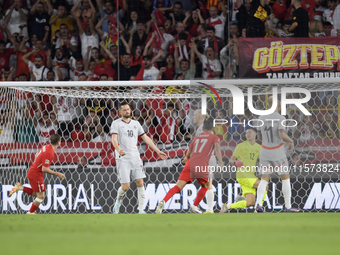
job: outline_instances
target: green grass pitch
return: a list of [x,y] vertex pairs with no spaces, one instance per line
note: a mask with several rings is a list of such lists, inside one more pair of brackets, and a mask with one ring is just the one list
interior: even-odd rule
[[204,215],[182,214],[167,214],[157,215],[153,214],[141,215],[86,214],[32,215],[0,215],[0,254],[6,255],[19,254],[73,255],[82,254],[129,254],[133,255],[144,254],[170,254],[174,255],[191,254],[286,254],[300,255],[309,254],[339,254],[340,213],[309,213],[301,214],[268,213],[264,214],[242,213]]

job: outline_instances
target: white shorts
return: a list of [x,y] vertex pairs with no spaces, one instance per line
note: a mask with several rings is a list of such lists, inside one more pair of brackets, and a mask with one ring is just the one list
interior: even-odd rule
[[288,163],[287,158],[283,158],[283,159],[272,161],[264,160],[260,159],[260,163],[259,166],[260,170],[260,174],[268,174],[277,173],[278,175],[289,174],[289,167]]
[[[212,168],[216,170],[217,162],[216,158],[213,154],[209,160],[208,166],[214,167]],[[214,178],[214,173],[216,172],[212,171],[209,171],[209,178],[212,179]]]
[[141,159],[137,159],[132,159],[128,160],[124,159],[116,159],[116,167],[118,176],[120,183],[130,183],[130,182],[138,179],[142,179],[146,177],[143,167],[143,163]]

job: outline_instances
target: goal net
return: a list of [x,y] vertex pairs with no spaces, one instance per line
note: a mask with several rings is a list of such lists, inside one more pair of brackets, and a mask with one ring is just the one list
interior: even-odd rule
[[[119,117],[118,106],[123,101],[128,102],[132,110],[132,118],[140,122],[145,132],[169,158],[163,161],[140,139],[138,146],[146,174],[145,183],[146,193],[145,210],[152,213],[169,189],[174,186],[183,167],[182,160],[197,128],[194,116],[196,110],[201,109],[221,123],[214,126],[214,133],[220,137],[224,165],[228,165],[237,144],[245,140],[245,131],[258,116],[252,109],[266,110],[266,102],[269,96],[278,94],[279,99],[287,98],[286,113],[287,134],[294,140],[295,151],[286,155],[291,165],[292,205],[301,209],[305,212],[318,211],[336,211],[340,209],[340,191],[339,168],[340,152],[338,121],[339,107],[339,82],[335,79],[320,79],[304,80],[293,79],[289,80],[249,80],[185,81],[73,82],[72,87],[66,82],[43,83],[44,87],[27,83],[2,83],[0,89],[0,157],[1,213],[22,213],[30,209],[32,198],[22,192],[9,196],[10,190],[17,181],[29,186],[26,174],[40,148],[49,141],[49,136],[55,133],[61,134],[62,144],[57,153],[51,168],[66,174],[66,179],[61,180],[51,175],[44,175],[47,190],[45,198],[37,213],[111,213],[120,184],[116,172],[116,165],[110,134],[111,123]],[[223,203],[233,203],[241,192],[235,171],[226,171],[221,174],[215,173],[213,182],[214,190],[215,211],[219,211]],[[186,186],[181,193],[176,194],[164,207],[167,212],[182,213],[187,212],[195,198],[199,187],[197,182]],[[273,175],[264,205],[269,212],[281,212],[284,203],[281,191],[281,183],[277,175]],[[137,193],[136,186],[133,182],[130,189],[124,197],[121,212],[130,213],[138,212]],[[291,102],[307,98],[302,88],[310,92],[311,97],[299,107]],[[200,205],[205,211],[206,205],[205,198]],[[252,207],[238,212],[253,212]],[[304,114],[302,108],[308,109],[310,116]]]

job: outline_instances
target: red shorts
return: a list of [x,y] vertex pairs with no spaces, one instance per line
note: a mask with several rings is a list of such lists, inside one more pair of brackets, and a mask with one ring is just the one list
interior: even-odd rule
[[46,190],[45,184],[44,183],[44,179],[42,177],[38,177],[32,178],[28,177],[31,187],[34,193],[35,192],[45,192]]
[[[192,182],[195,179],[193,173],[190,172],[190,161],[188,160],[179,177],[178,180],[181,180],[187,182],[188,184]],[[209,181],[209,177],[207,175],[207,178],[196,178],[198,183],[201,184],[207,183]]]

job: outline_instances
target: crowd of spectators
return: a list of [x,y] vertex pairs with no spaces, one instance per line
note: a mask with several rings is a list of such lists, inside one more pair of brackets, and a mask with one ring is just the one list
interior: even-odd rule
[[[117,0],[113,1],[95,0],[12,0],[0,1],[0,67],[2,81],[63,81],[131,80],[216,79],[238,78],[239,54],[238,41],[240,37],[259,37],[292,36],[297,37],[340,36],[340,6],[337,0],[278,0],[269,2],[269,0],[181,0],[177,1],[163,0]],[[49,135],[56,132],[62,134],[64,141],[108,141],[110,123],[118,117],[118,99],[101,100],[22,93],[8,96],[2,89],[0,98],[1,118],[1,126],[5,124],[7,119],[15,114],[16,126],[9,135],[14,141],[25,142],[44,142]],[[151,132],[154,140],[169,144],[174,141],[189,141],[194,133],[192,117],[199,105],[187,99],[169,101],[163,100],[162,112],[156,112],[150,100],[132,100],[131,105],[136,119],[140,121],[146,131]],[[337,124],[337,111],[317,112],[312,120],[303,118],[292,110],[290,115],[298,119],[300,124],[297,130],[291,130],[292,134],[299,139],[303,139],[310,133],[310,137],[334,138],[338,137]],[[335,108],[337,103],[337,93],[324,94],[320,93],[315,95],[311,108]],[[242,127],[226,127],[216,127],[215,131],[223,140],[234,139],[244,139]],[[226,99],[221,109],[213,105],[212,115],[217,118],[233,118],[238,121],[244,118],[252,118],[251,114],[244,116],[232,116],[228,109],[230,100]],[[177,93],[183,88],[174,86],[163,89],[162,93]],[[263,106],[264,98],[254,97],[254,103],[259,110]],[[36,135],[26,136],[34,131]],[[135,89],[137,93],[142,89]]]

